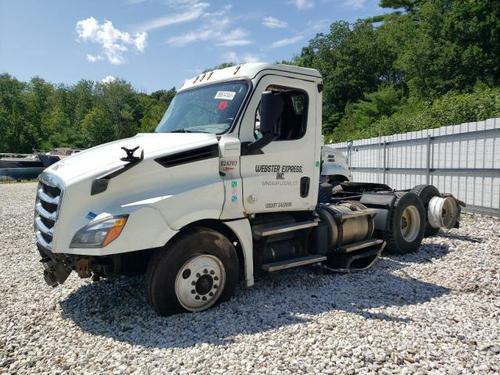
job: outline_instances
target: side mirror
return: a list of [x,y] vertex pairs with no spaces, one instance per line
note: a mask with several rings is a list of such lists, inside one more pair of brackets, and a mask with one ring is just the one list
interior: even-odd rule
[[262,94],[260,105],[260,130],[263,137],[253,142],[247,143],[242,145],[242,155],[249,155],[251,154],[262,153],[261,149],[270,143],[281,134],[280,129],[281,125],[279,121],[283,111],[284,105],[284,101],[280,92],[264,91]]
[[265,91],[262,94],[260,106],[260,129],[264,137],[267,135],[272,136],[272,139],[280,135],[280,125],[279,120],[283,111],[284,102],[282,97],[279,92]]

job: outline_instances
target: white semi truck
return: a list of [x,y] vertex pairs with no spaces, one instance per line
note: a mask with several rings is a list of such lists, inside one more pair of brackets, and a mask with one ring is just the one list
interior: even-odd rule
[[385,184],[353,183],[343,156],[332,148],[324,145],[321,131],[323,79],[317,70],[285,65],[254,63],[204,73],[186,81],[173,100],[154,133],[143,134],[98,146],[69,157],[49,167],[40,175],[34,217],[36,241],[43,263],[45,281],[52,286],[62,284],[73,270],[81,277],[106,277],[133,272],[144,272],[147,299],[158,314],[165,315],[180,311],[202,311],[230,297],[239,281],[248,287],[253,286],[255,274],[314,264],[329,270],[340,271],[360,270],[371,266],[384,249],[391,253],[405,253],[417,250],[424,236],[435,234],[439,228],[458,226],[460,201],[449,195],[442,195],[433,185],[421,185],[409,191],[395,191]]

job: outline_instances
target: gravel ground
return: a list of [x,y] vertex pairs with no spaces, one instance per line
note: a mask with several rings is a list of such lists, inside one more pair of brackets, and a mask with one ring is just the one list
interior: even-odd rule
[[347,373],[500,373],[500,220],[478,216],[464,216],[462,228],[425,241],[419,253],[400,257],[382,258],[371,270],[348,275],[324,274],[310,268],[283,272],[258,279],[254,289],[239,288],[232,300],[204,313],[178,315],[166,318],[158,318],[145,302],[142,289],[143,278],[137,277],[91,283],[72,274],[63,286],[53,289],[45,285],[33,240],[32,223],[35,183],[0,185],[0,373],[166,373]]

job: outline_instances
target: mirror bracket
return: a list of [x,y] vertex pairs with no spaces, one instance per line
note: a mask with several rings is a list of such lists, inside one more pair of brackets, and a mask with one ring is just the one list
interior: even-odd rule
[[264,154],[264,152],[260,149],[266,145],[258,145],[257,143],[259,140],[251,142],[243,142],[241,145],[241,156],[250,155],[255,155]]

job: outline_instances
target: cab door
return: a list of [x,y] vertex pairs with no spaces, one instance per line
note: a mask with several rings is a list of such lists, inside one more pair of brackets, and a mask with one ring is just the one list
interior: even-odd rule
[[243,188],[243,204],[247,214],[283,211],[313,210],[317,201],[320,158],[319,135],[320,130],[317,124],[317,99],[318,95],[317,86],[315,82],[275,75],[264,75],[259,81],[247,108],[240,127],[240,138],[242,142],[252,142],[260,137],[259,126],[259,105],[262,92],[267,91],[279,91],[283,94],[284,104],[280,119],[281,125],[280,135],[274,140],[259,151],[246,156],[243,147],[241,158],[241,173]]

